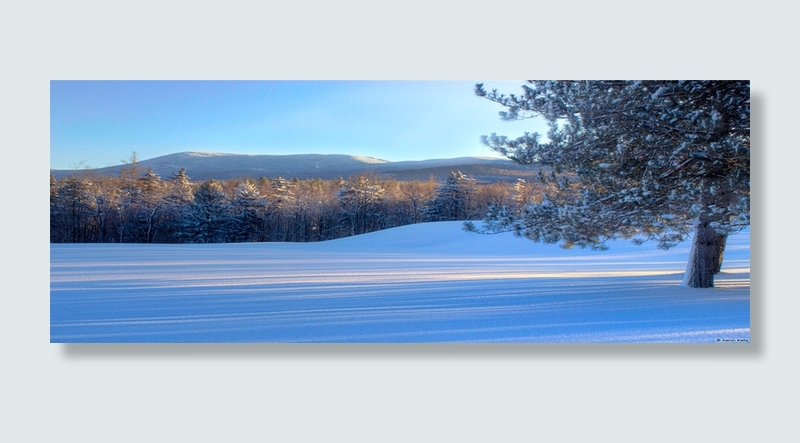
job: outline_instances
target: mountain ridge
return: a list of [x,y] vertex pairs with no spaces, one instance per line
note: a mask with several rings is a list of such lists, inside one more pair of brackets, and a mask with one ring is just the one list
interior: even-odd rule
[[[277,177],[305,179],[329,179],[344,178],[362,173],[370,173],[399,180],[425,180],[431,177],[437,180],[443,180],[451,170],[458,170],[479,181],[490,182],[520,178],[532,178],[538,167],[518,165],[507,159],[487,157],[463,157],[395,162],[374,157],[340,154],[236,154],[217,152],[185,151],[138,161],[137,168],[142,172],[150,168],[165,180],[183,168],[193,181],[241,179],[266,177],[271,178]],[[57,180],[70,175],[119,176],[123,169],[132,165],[123,164],[107,167],[77,170],[61,169],[50,169]]]

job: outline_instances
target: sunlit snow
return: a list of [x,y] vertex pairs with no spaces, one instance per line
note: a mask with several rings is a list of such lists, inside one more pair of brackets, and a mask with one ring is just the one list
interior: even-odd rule
[[253,243],[197,245],[96,244],[51,244],[51,342],[745,342],[750,341],[750,230],[729,237],[722,272],[716,276],[714,289],[692,289],[679,286],[689,250],[688,243],[663,252],[652,241],[639,246],[626,241],[609,242],[610,250],[566,249],[517,238],[510,233],[487,235],[464,232],[460,221],[412,225],[354,237],[318,243]]

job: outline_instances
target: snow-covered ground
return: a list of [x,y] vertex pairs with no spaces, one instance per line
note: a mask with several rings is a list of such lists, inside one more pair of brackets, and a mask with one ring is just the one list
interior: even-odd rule
[[464,232],[460,221],[412,225],[323,243],[263,243],[192,245],[94,244],[54,244],[50,246],[51,280],[50,306],[51,342],[750,342],[750,242],[749,229],[728,239],[723,271],[716,276],[716,287],[708,290],[679,287],[689,250],[688,242],[668,251],[658,250],[652,241],[638,247],[627,241],[612,242],[608,251],[570,250],[517,238],[511,234],[485,235]]

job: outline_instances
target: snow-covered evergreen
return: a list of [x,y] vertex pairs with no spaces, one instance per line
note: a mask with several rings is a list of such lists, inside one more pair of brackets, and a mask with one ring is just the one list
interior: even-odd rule
[[529,205],[519,216],[509,211],[496,211],[486,219],[489,229],[511,229],[535,241],[563,242],[564,246],[603,248],[608,240],[615,238],[656,239],[662,248],[670,248],[695,231],[696,255],[690,258],[687,285],[694,287],[713,287],[713,277],[724,249],[725,237],[749,225],[750,200],[750,90],[748,81],[534,81],[523,87],[523,95],[505,95],[476,86],[476,93],[508,108],[500,115],[505,121],[536,117],[545,118],[551,127],[546,137],[528,133],[515,139],[492,134],[481,139],[487,146],[520,163],[548,165],[560,176],[543,178],[556,188],[541,204]]
[[258,241],[262,240],[265,227],[265,212],[268,202],[260,193],[256,185],[250,181],[245,181],[236,188],[235,193],[235,197],[232,203],[233,219],[233,240],[239,242]]
[[288,241],[291,237],[291,225],[297,209],[295,191],[296,186],[293,182],[282,177],[278,177],[271,180],[269,187],[269,203],[266,210],[269,221],[269,231],[266,238],[273,241]]
[[442,221],[465,220],[470,217],[471,207],[471,197],[474,192],[474,181],[459,171],[451,171],[447,179],[438,188],[434,197],[428,204],[425,212],[429,221]]
[[86,226],[89,222],[94,212],[94,200],[90,192],[90,181],[71,176],[63,180],[60,186],[51,179],[50,221],[51,225],[51,241],[80,242],[85,241],[86,233]]
[[385,189],[374,176],[362,174],[342,182],[337,196],[342,206],[343,217],[339,223],[348,227],[350,235],[362,234],[371,231],[373,226],[381,220],[382,214],[379,208],[384,198]]
[[232,216],[229,202],[220,184],[212,179],[201,184],[194,193],[194,200],[188,206],[184,217],[181,221],[181,234],[188,243],[217,243],[229,241],[232,236],[234,218]]
[[149,167],[143,176],[138,179],[138,186],[140,190],[134,201],[135,218],[138,222],[137,226],[142,231],[137,233],[143,242],[149,243],[153,242],[161,225],[160,221],[166,215],[167,209],[165,195],[163,191],[164,184],[159,176],[153,172]]

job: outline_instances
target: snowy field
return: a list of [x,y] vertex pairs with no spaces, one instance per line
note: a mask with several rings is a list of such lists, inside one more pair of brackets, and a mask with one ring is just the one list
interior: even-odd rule
[[323,243],[267,243],[188,245],[100,244],[52,244],[51,248],[50,342],[585,342],[750,342],[750,230],[729,238],[723,268],[713,289],[690,289],[679,286],[687,259],[689,242],[667,251],[658,250],[653,241],[637,247],[628,241],[612,242],[608,251],[570,250],[517,238],[511,234],[485,235],[464,232],[461,221],[419,224]]

